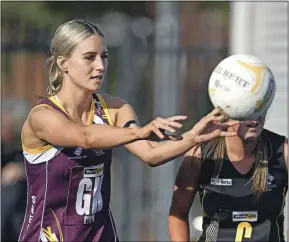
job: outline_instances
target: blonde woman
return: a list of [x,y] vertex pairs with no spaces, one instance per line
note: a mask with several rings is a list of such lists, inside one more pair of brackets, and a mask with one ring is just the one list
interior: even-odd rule
[[[168,131],[174,133],[176,128],[183,126],[178,122],[185,119],[185,116],[176,116],[164,119],[159,117],[144,127],[137,126],[137,118],[132,107],[122,99],[108,95],[99,95],[94,93],[100,89],[107,67],[108,51],[106,47],[103,34],[98,27],[88,21],[74,20],[65,23],[57,29],[51,42],[51,56],[49,60],[49,75],[50,85],[48,89],[48,96],[32,109],[23,127],[22,134],[22,143],[26,167],[28,187],[28,197],[26,214],[19,240],[24,241],[117,241],[118,239],[112,216],[109,208],[110,194],[110,170],[112,153],[111,148],[116,146],[123,145],[131,152],[152,166],[160,165],[189,150],[196,141],[207,140],[222,135],[236,135],[222,130],[228,125],[218,125],[218,120],[223,117],[216,109],[178,140],[173,136],[166,136],[163,131]],[[157,137],[162,140],[174,139],[159,143],[151,140]]]
[[283,211],[288,184],[288,143],[286,138],[263,128],[266,114],[255,120],[242,121],[235,124],[233,120],[229,120],[229,131],[238,133],[233,137],[216,138],[194,147],[185,154],[176,178],[169,218],[169,232],[171,241],[189,241],[190,236],[189,229],[189,211],[195,198],[196,193],[199,192],[203,212],[202,233],[198,241],[257,241],[264,242],[269,241],[276,242],[284,241],[284,229],[283,224],[284,220]]

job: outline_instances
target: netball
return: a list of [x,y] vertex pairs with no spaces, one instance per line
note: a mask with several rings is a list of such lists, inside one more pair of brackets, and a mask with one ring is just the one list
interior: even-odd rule
[[231,55],[220,62],[213,71],[210,77],[208,88],[210,100],[215,107],[220,107],[230,118],[238,120],[254,119],[263,114],[270,106],[274,97],[276,86],[274,77],[267,65],[258,58],[250,55]]

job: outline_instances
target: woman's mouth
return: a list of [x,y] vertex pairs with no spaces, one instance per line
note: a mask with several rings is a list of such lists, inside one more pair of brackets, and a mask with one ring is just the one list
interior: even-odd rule
[[257,122],[250,122],[250,123],[246,125],[246,127],[251,128],[255,128],[260,124]]
[[101,81],[103,79],[103,75],[98,75],[91,77],[92,80],[96,80]]

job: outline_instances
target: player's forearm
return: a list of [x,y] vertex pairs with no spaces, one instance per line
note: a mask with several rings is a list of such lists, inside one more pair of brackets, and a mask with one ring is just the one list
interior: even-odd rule
[[177,141],[166,141],[164,144],[153,147],[148,151],[145,157],[145,161],[152,167],[161,165],[166,163],[182,155],[190,149],[191,149],[194,144],[195,144],[194,140],[194,136],[189,132],[186,132],[186,133],[182,135],[184,139]]
[[177,217],[173,216],[169,216],[169,231],[170,241],[175,242],[182,242],[189,241],[190,236],[190,232],[188,219],[181,219]]
[[84,141],[86,148],[108,148],[115,147],[117,146],[126,144],[137,140],[141,138],[140,129],[141,128],[121,128],[113,126],[103,125],[99,125],[95,124],[95,125],[86,126],[84,129],[85,137],[85,141]]

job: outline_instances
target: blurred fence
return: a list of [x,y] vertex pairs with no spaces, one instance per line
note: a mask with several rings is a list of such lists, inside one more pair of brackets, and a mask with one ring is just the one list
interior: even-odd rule
[[[204,114],[210,110],[210,105],[207,93],[207,83],[209,75],[216,64],[227,55],[228,37],[228,26],[226,18],[222,12],[206,10],[200,11],[187,9],[185,4],[178,6],[178,13],[171,12],[172,25],[166,25],[163,21],[167,16],[159,9],[155,20],[143,17],[131,18],[121,13],[107,13],[100,19],[94,19],[105,32],[109,53],[109,64],[108,71],[102,92],[106,92],[123,98],[133,105],[142,125],[148,122],[158,115],[168,116],[178,114],[185,114],[189,116],[183,131],[189,128]],[[121,240],[159,241],[168,239],[167,224],[167,218],[174,179],[179,161],[173,162],[159,168],[150,168],[144,165],[122,148],[117,148],[114,152],[114,160],[112,170],[112,192],[111,205],[116,221],[116,226]],[[14,98],[19,100],[28,101],[30,107],[36,103],[37,96],[45,96],[45,90],[48,85],[44,62],[49,50],[48,46],[54,26],[35,28],[24,23],[2,23],[2,99]],[[192,217],[200,215],[199,197],[196,197],[196,204],[192,210]],[[193,237],[198,235],[192,227]],[[173,4],[169,9],[173,11]]]

